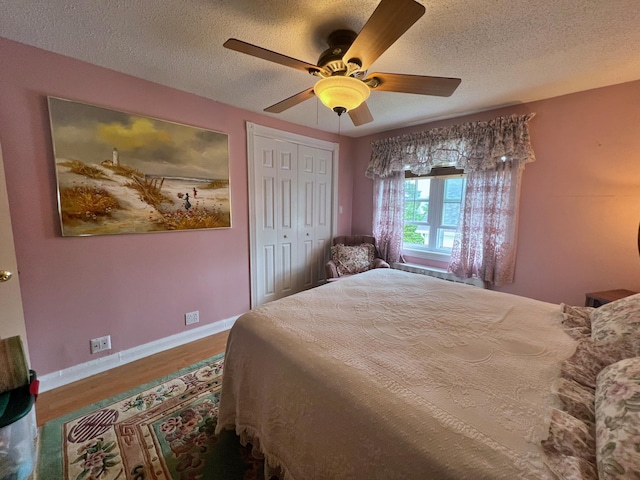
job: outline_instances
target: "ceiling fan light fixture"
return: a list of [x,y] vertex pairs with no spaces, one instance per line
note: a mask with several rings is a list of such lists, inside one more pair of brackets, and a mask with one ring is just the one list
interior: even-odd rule
[[354,109],[361,105],[370,96],[370,88],[362,81],[352,77],[342,76],[332,76],[320,80],[315,84],[314,89],[315,94],[321,101],[326,106],[337,113],[343,113]]

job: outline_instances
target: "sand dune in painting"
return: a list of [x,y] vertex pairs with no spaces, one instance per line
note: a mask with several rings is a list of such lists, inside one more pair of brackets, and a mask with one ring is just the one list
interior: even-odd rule
[[228,181],[222,180],[149,177],[131,168],[99,164],[87,164],[76,160],[56,159],[59,190],[59,204],[63,235],[68,236],[158,232],[180,230],[230,227],[230,206]]

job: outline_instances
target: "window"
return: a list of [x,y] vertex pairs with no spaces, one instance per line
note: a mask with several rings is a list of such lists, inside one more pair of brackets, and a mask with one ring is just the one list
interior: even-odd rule
[[408,173],[405,182],[405,212],[403,250],[410,255],[437,258],[450,256],[463,202],[466,180],[463,176],[449,177],[419,177]]

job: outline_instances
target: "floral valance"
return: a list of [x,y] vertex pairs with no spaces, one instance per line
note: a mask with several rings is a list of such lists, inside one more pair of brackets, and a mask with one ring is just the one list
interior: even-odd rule
[[526,115],[513,115],[506,117],[501,117],[485,122],[473,122],[428,130],[416,133],[382,139],[372,143],[372,156],[365,175],[370,178],[377,176],[383,178],[397,172],[408,170],[419,175],[428,173],[434,165],[452,165],[467,172],[485,170],[493,168],[500,162],[507,160],[523,166],[527,163],[536,160],[529,139],[528,122],[535,114],[531,113]]

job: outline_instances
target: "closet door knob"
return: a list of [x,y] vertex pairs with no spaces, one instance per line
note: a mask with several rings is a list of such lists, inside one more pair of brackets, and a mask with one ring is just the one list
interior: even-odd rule
[[284,238],[287,238],[287,235],[284,235]]

